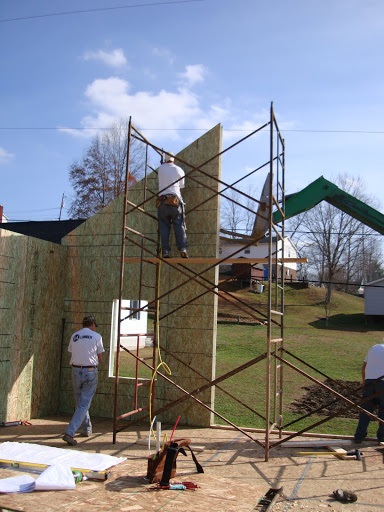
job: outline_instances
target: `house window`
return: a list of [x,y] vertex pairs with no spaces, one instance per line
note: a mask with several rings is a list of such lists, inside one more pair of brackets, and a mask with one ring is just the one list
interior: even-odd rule
[[248,248],[244,250],[244,254],[250,254],[250,248]]
[[[111,334],[110,342],[109,377],[115,376],[116,370],[116,357],[118,344],[120,347],[120,355],[119,376],[129,378],[139,378],[146,379],[151,378],[151,371],[141,364],[137,370],[136,361],[133,356],[128,353],[130,351],[138,356],[145,358],[153,355],[153,343],[154,333],[148,331],[148,318],[147,301],[131,300],[121,300],[121,309],[119,312],[119,300],[115,299],[112,303]],[[150,324],[152,327],[152,320]]]
[[[130,303],[130,308],[129,317],[127,318],[128,322],[130,320],[140,320],[140,315],[141,311],[139,310],[140,308],[140,301],[136,300],[131,300]],[[134,311],[137,310],[139,311]]]

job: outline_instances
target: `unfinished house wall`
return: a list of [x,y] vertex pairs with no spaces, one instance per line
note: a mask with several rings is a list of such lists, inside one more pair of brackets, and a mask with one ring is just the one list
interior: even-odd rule
[[[127,215],[126,224],[130,230],[126,231],[125,255],[138,260],[121,266],[124,199],[123,195],[62,239],[62,245],[0,229],[0,306],[1,310],[0,325],[0,421],[26,420],[60,412],[73,413],[74,405],[68,347],[70,335],[81,327],[83,316],[93,313],[96,317],[106,352],[99,370],[99,385],[90,410],[92,415],[113,418],[116,378],[109,376],[109,358],[112,304],[119,296],[121,267],[124,272],[123,299],[154,301],[156,297],[157,264],[143,263],[143,256],[156,256],[158,238],[155,199],[158,190],[157,173],[151,172],[146,182],[142,181],[129,190],[128,201],[134,205],[144,203],[141,209],[135,209]],[[202,272],[209,265],[191,264],[174,268],[162,263],[160,271],[160,344],[165,351],[162,355],[172,372],[171,380],[189,392],[212,380],[215,363],[217,296],[208,291],[217,284],[217,269],[213,266],[202,278],[190,279],[193,274]],[[186,205],[190,257],[216,257],[218,248],[219,206],[218,183],[216,179],[220,177],[220,157],[214,158],[221,150],[221,127],[217,126],[178,154],[186,174],[186,187],[183,194]],[[181,414],[183,424],[208,425],[211,413],[189,398],[173,410],[163,412],[163,421],[173,421],[176,414]],[[119,379],[117,411],[123,413],[132,410],[135,387],[133,379]],[[157,376],[154,408],[165,406],[181,392],[176,387]],[[149,407],[149,386],[143,386],[139,393],[140,407]],[[210,389],[198,398],[211,407],[214,392]],[[210,163],[201,168],[205,174],[193,168],[211,159]]]
[[[120,267],[120,253],[122,222],[123,197],[121,196],[112,203],[64,238],[62,243],[68,247],[67,287],[64,304],[64,344],[62,358],[62,375],[60,397],[60,412],[72,413],[74,409],[74,401],[72,389],[71,370],[69,364],[70,356],[67,349],[71,334],[82,327],[82,318],[89,314],[94,314],[98,324],[97,331],[102,335],[105,352],[102,363],[99,367],[99,384],[92,403],[91,414],[103,417],[111,417],[113,410],[114,380],[108,376],[108,365],[111,319],[112,305],[113,299],[118,298]],[[128,390],[124,394],[124,385],[122,385],[122,400],[124,400]]]
[[[68,249],[68,265],[64,331],[65,345],[62,358],[62,374],[60,400],[60,411],[69,413],[73,411],[71,376],[67,346],[70,335],[80,327],[83,316],[92,312],[96,317],[106,352],[99,370],[99,385],[92,403],[91,414],[104,417],[113,417],[115,378],[108,376],[110,343],[112,300],[118,298],[120,275],[120,264],[124,198],[121,196],[107,207],[84,223],[62,240]],[[189,279],[163,263],[161,267],[160,291],[167,296],[160,301],[160,344],[168,351],[183,359],[186,365],[179,364],[167,354],[162,354],[172,371],[172,379],[185,389],[191,390],[212,379],[216,337],[216,318],[217,298],[213,293],[207,293],[176,313],[171,311],[201,294],[206,289],[193,280],[168,295],[169,290]],[[214,178],[220,177],[220,157],[201,169],[209,176],[186,166],[184,162],[196,167],[219,153],[221,146],[221,127],[217,126],[178,154],[182,162],[177,162],[186,172],[186,187],[183,192],[187,215],[186,219],[190,256],[217,256],[218,246],[219,208],[218,183]],[[157,213],[155,205],[155,196],[158,190],[156,172],[151,172],[145,184],[142,180],[128,191],[128,201],[134,205],[142,204],[146,198],[154,198],[144,204],[141,209],[133,209],[127,216],[127,239],[125,245],[125,256],[138,258],[124,265],[124,278],[123,299],[154,301],[156,294],[155,286],[157,273],[157,265],[141,262],[142,256],[155,256],[157,249]],[[177,414],[181,414],[183,424],[208,425],[211,414],[190,399],[177,408]],[[119,379],[119,387],[117,408],[119,414],[132,410],[135,391],[134,379]],[[155,407],[162,406],[180,394],[174,387],[158,377],[156,382]],[[148,406],[149,396],[149,386],[140,387],[139,395],[140,407]],[[215,283],[217,268],[205,273],[203,278]],[[163,421],[174,420],[176,411],[163,412]],[[212,391],[208,390],[200,399],[212,405]],[[195,265],[191,266],[192,272],[201,272],[205,265]],[[197,378],[191,370],[192,366],[198,369],[202,377]]]
[[0,260],[1,264],[0,295],[0,342],[1,350],[0,373],[0,421],[28,420],[32,417],[37,417],[56,413],[58,408],[62,330],[62,314],[65,278],[65,257],[66,249],[60,245],[21,235],[0,229]]
[[[179,386],[190,392],[205,385],[214,378],[216,345],[217,307],[217,295],[211,292],[218,282],[218,266],[197,263],[189,264],[175,268],[162,264],[161,268],[160,295],[172,290],[167,296],[160,301],[160,346],[165,348],[164,359],[172,372],[171,380]],[[183,195],[186,205],[186,222],[189,245],[188,254],[192,258],[218,257],[219,233],[219,186],[218,181],[221,177],[220,158],[213,159],[208,165],[201,166],[201,171],[195,169],[221,151],[221,130],[218,125],[203,138],[196,141],[178,155],[182,162],[188,162],[192,167],[180,163],[186,173],[186,189]],[[162,413],[163,421],[174,422],[179,414],[183,424],[208,426],[212,420],[210,411],[191,399],[187,399]],[[164,380],[158,379],[155,407],[163,407],[171,400],[176,400],[186,395],[176,387]],[[214,388],[208,388],[204,393],[194,393],[200,401],[213,408],[214,398]],[[195,280],[190,280],[196,274],[202,274]],[[177,255],[177,248],[173,247]]]

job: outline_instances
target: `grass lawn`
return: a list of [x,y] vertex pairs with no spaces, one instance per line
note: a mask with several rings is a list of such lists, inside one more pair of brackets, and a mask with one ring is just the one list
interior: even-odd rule
[[[325,289],[317,288],[298,289],[285,285],[284,346],[294,356],[285,353],[285,359],[323,383],[328,378],[337,381],[360,383],[362,362],[369,348],[383,340],[384,322],[365,324],[363,299],[345,293],[335,292],[329,319],[326,326],[324,303]],[[216,386],[215,410],[236,425],[244,427],[265,428],[266,400],[266,359],[221,382],[220,387],[243,403],[240,404]],[[216,378],[231,371],[266,352],[266,327],[262,325],[226,322],[218,324]],[[316,401],[308,387],[315,385],[310,379],[284,364],[283,405],[283,429],[297,431],[327,417],[325,413],[296,421],[308,410],[293,411],[291,405],[293,401],[305,398],[305,402],[314,402],[312,409],[316,408]],[[311,429],[314,432],[353,435],[357,419],[351,414],[351,418],[337,417]],[[247,289],[239,290],[233,289],[233,293],[262,312],[266,312],[267,292],[256,294]],[[135,377],[136,360],[125,352],[121,352],[121,376]],[[219,302],[219,317],[236,318],[244,313],[226,302]],[[140,379],[151,379],[151,370],[139,363],[138,368]],[[153,348],[140,349],[140,357],[152,364]],[[376,424],[371,422],[369,435],[375,436]],[[336,399],[335,395],[330,394],[325,403]],[[345,396],[356,402],[355,397],[343,392]],[[214,422],[225,424],[217,415]],[[350,410],[355,413],[356,409],[351,406]],[[279,337],[280,329],[275,334]],[[300,362],[295,357],[304,361]]]
[[[366,325],[363,313],[364,303],[361,298],[338,292],[334,293],[333,304],[327,327],[324,317],[325,313],[323,303],[325,290],[320,288],[296,289],[286,286],[285,290],[284,345],[285,349],[315,368],[315,370],[287,355],[286,359],[318,380],[325,381],[327,376],[334,380],[361,382],[361,365],[368,349],[374,344],[382,341],[384,327],[382,323]],[[217,377],[266,352],[266,327],[257,325],[219,324],[217,346]],[[264,360],[223,382],[220,386],[265,417],[266,362]],[[246,427],[263,428],[266,424],[258,415],[242,406],[218,389],[216,395],[216,410],[235,424]],[[287,425],[302,415],[288,409],[291,402],[308,392],[303,388],[313,385],[312,381],[284,364],[284,394],[283,425]],[[314,428],[314,432],[331,433],[346,435],[353,434],[356,424],[356,418],[341,418],[338,417]],[[235,292],[245,300],[254,301],[259,309],[264,309],[268,294],[256,295],[247,290]],[[290,425],[286,429],[296,431],[321,419],[323,416],[312,416]],[[370,435],[374,435],[377,426],[371,422]],[[223,421],[216,417],[217,424]],[[337,397],[330,395],[330,401]]]

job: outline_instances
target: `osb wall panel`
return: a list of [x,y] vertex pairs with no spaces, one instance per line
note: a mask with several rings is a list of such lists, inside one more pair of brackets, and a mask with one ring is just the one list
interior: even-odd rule
[[[62,317],[66,268],[66,250],[60,245],[29,238],[30,251],[33,255],[31,264],[33,265],[27,281],[27,289],[31,290],[24,298],[25,309],[29,311],[29,317],[25,327],[25,318],[23,322],[27,334],[26,339],[31,340],[34,364],[33,365],[33,379],[31,417],[38,417],[56,412],[58,407],[58,393],[60,373],[60,358],[62,339]],[[33,347],[39,347],[35,351]]]
[[17,373],[16,369],[19,365],[20,350],[18,348],[20,344],[20,325],[18,321],[16,305],[18,296],[18,286],[15,280],[15,270],[18,266],[17,249],[18,246],[14,243],[10,243],[11,239],[6,238],[9,232],[0,229],[0,266],[1,270],[0,289],[0,344],[1,348],[0,381],[2,384],[0,387],[0,421],[9,421],[18,417],[17,402],[13,397],[17,394],[17,386],[16,381],[17,377]]
[[1,400],[1,415],[6,422],[21,419],[27,419],[57,412],[60,368],[60,357],[62,333],[62,313],[64,290],[65,249],[59,245],[1,230],[0,241],[0,250],[2,257],[7,263],[5,274],[6,278],[2,284],[1,302],[2,312],[0,325],[2,334],[1,340],[8,348],[9,361],[1,365],[1,382],[6,382],[4,401]]
[[[91,408],[91,414],[106,417],[112,417],[114,409],[115,379],[109,376],[110,341],[112,301],[119,298],[120,269],[123,222],[123,194],[98,214],[88,220],[65,238],[63,242],[68,248],[68,276],[65,307],[65,346],[62,357],[62,375],[60,399],[60,411],[72,413],[73,409],[71,370],[69,366],[68,342],[72,333],[81,327],[82,318],[88,314],[93,314],[97,317],[98,331],[102,335],[105,352],[102,363],[99,368],[99,383]],[[153,285],[156,279],[156,268],[152,265],[143,269],[139,263],[124,264],[124,285],[123,298],[135,300],[153,300]],[[126,225],[154,240],[146,244],[150,251],[149,255],[155,255],[157,246],[157,224],[156,217],[152,218],[141,211],[133,209],[127,216]],[[132,380],[121,379],[119,383],[118,400],[118,410],[119,414],[133,409],[134,386]],[[140,236],[130,233],[125,243],[125,255],[140,258],[141,250],[137,244],[143,243]],[[129,190],[128,200],[134,204],[138,204],[144,201],[144,186],[141,181],[134,188]],[[144,291],[139,297],[139,282],[142,275],[142,281],[150,286],[150,291]],[[148,393],[146,389],[143,404],[148,404]],[[154,209],[155,200],[150,206],[145,208]]]
[[[188,264],[184,270],[162,265],[161,289],[170,293],[160,303],[160,345],[165,348],[168,355],[166,360],[172,372],[171,380],[185,390],[190,392],[212,380],[214,373],[216,342],[217,296],[208,290],[213,289],[217,283],[217,267],[209,269],[206,265]],[[221,132],[219,126],[178,154],[179,159],[191,165],[181,164],[186,173],[186,188],[184,195],[186,206],[186,220],[190,257],[217,257],[219,225],[219,180],[221,176],[220,159],[214,159],[206,165],[202,165],[221,151]],[[190,398],[163,413],[164,421],[175,421],[175,414],[180,415],[184,424],[193,425],[209,425],[211,421],[211,412]],[[158,406],[162,406],[168,401],[186,395],[162,379],[158,384],[157,393]],[[213,407],[213,389],[209,388],[204,392],[199,394],[197,398],[208,406]],[[171,353],[178,357],[179,361],[173,360]],[[187,280],[195,275],[195,280]]]
[[[71,334],[82,327],[82,320],[85,315],[94,314],[98,324],[98,331],[102,336],[106,352],[103,358],[103,362],[99,369],[99,387],[91,408],[91,414],[110,417],[113,410],[113,391],[114,383],[113,379],[108,379],[108,359],[112,301],[118,297],[120,264],[118,260],[120,253],[122,217],[122,198],[119,198],[98,214],[88,220],[63,239],[63,244],[68,247],[67,282],[64,305],[64,344],[62,358],[62,375],[60,397],[60,411],[72,413],[74,405],[71,377],[71,369],[69,365],[70,356],[67,349]],[[104,408],[102,399],[99,405],[99,394],[103,397],[106,403]],[[100,383],[106,384],[103,388]]]
[[[99,384],[91,408],[91,415],[113,417],[115,379],[108,376],[112,300],[118,298],[123,220],[123,195],[80,226],[62,241],[68,247],[67,284],[64,316],[65,320],[64,332],[65,344],[62,356],[62,370],[60,408],[61,412],[73,412],[73,403],[69,361],[67,347],[70,335],[80,327],[83,316],[90,313],[95,314],[106,352],[99,370]],[[201,298],[196,298],[204,288],[192,281],[175,291],[168,293],[176,285],[188,280],[192,271],[186,270],[187,276],[181,276],[179,271],[162,263],[161,268],[160,291],[161,297],[160,344],[164,344],[164,348],[176,354],[192,367],[192,362],[204,377],[198,376],[189,368],[170,360],[175,373],[170,377],[189,390],[212,379],[216,338],[216,316],[217,298],[212,292]],[[221,148],[221,128],[217,126],[185,149],[178,155],[183,163],[178,162],[186,171],[186,187],[182,195],[186,202],[188,238],[190,256],[217,256],[219,225],[218,179],[221,171],[219,157],[201,168],[208,177],[196,168],[218,153]],[[141,209],[130,207],[126,222],[125,257],[156,256],[158,241],[155,198],[158,188],[156,171],[148,175],[145,191],[143,181],[128,191],[128,201],[134,205],[142,204]],[[124,264],[124,299],[146,300],[151,303],[155,299],[156,265],[137,262]],[[182,423],[193,425],[209,425],[210,413],[190,400],[176,409],[182,416]],[[133,409],[134,384],[132,380],[120,379],[119,386],[118,415]],[[173,387],[158,376],[155,388],[155,409],[172,399],[175,392]],[[148,407],[150,389],[146,385],[139,390],[139,407]],[[210,288],[217,278],[217,269],[211,269],[203,275]],[[175,418],[175,409],[162,414],[160,420],[173,422]],[[212,390],[201,395],[205,403],[212,404]],[[174,313],[175,308],[191,299],[193,303]],[[192,272],[202,272],[200,266]]]

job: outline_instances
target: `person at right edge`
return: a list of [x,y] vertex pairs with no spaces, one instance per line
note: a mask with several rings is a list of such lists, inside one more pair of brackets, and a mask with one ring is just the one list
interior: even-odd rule
[[161,254],[163,258],[170,258],[171,254],[170,238],[171,232],[171,225],[173,225],[177,245],[181,257],[188,258],[187,250],[188,244],[186,233],[184,204],[180,189],[185,187],[185,174],[183,170],[174,163],[174,156],[171,154],[166,154],[164,163],[158,168],[158,177],[159,195],[157,199],[158,213],[158,222],[161,246]]
[[78,442],[74,439],[75,433],[79,430],[81,436],[88,437],[92,434],[92,426],[89,411],[90,406],[98,384],[98,366],[102,361],[102,354],[104,351],[102,337],[96,330],[97,325],[94,316],[90,315],[83,318],[82,326],[84,327],[71,335],[68,350],[71,354],[72,377],[73,389],[76,402],[76,408],[72,418],[62,438],[69,445],[74,446]]
[[[384,342],[373,346],[368,352],[363,363],[362,368],[363,398],[364,402],[360,404],[362,408],[372,413],[378,408],[378,417],[384,420]],[[372,418],[364,412],[360,411],[358,423],[354,437],[355,443],[361,443],[367,435],[369,424]],[[384,442],[384,424],[378,422],[377,437],[379,443]],[[376,396],[369,398],[370,396],[376,394]]]

